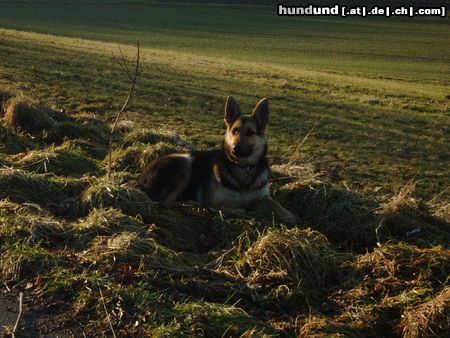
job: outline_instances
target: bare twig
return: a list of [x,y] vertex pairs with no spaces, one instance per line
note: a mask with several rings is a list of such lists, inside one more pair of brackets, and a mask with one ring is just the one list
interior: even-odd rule
[[99,290],[102,302],[107,318],[108,321],[112,332],[113,337],[116,338],[116,335],[111,321],[110,318],[109,314],[106,307],[106,303],[105,303],[103,294],[100,286],[98,282],[97,283]]
[[17,332],[18,327],[23,311],[23,292],[20,292],[19,297],[19,311],[18,316],[15,323],[14,327],[11,333],[11,336],[14,338],[15,336],[16,330]]
[[129,80],[131,82],[133,81],[133,77],[131,73],[127,63],[121,49],[119,48],[120,55],[121,57],[120,59],[111,51],[112,56],[114,60],[119,66],[121,70],[124,74]]
[[[137,42],[137,52],[135,70],[128,96],[121,109],[117,114],[112,128],[110,133],[109,140],[109,152],[108,175],[108,179],[112,178],[111,177],[112,155],[112,147],[113,135],[115,131],[118,121],[121,115],[127,106],[130,101],[133,94],[136,82],[137,77],[139,72],[140,58],[140,49],[139,42]],[[130,73],[128,67],[121,51],[120,51],[125,65],[126,73]],[[120,62],[116,59],[119,63],[120,66]]]
[[133,81],[133,78],[130,69],[126,60],[120,47],[119,46],[119,51],[121,56],[123,67],[124,65],[124,69],[130,81]]

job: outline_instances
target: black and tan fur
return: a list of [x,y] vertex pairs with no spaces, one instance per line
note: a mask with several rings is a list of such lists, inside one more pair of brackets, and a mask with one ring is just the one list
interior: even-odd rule
[[137,181],[139,188],[146,192],[153,200],[159,201],[164,205],[168,206],[176,201],[185,200],[194,200],[204,205],[218,208],[225,210],[249,208],[263,204],[275,213],[279,220],[288,224],[292,224],[296,221],[295,216],[270,197],[269,188],[269,165],[266,157],[267,151],[266,129],[269,116],[269,107],[267,99],[262,99],[255,107],[252,115],[243,115],[233,97],[228,97],[225,109],[225,123],[227,128],[222,148],[216,150],[204,151],[195,151],[188,154],[173,154],[156,159],[144,169]]

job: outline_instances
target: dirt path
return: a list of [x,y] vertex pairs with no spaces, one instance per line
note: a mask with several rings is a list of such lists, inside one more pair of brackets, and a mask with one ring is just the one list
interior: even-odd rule
[[[21,336],[30,337],[72,337],[76,335],[72,331],[61,326],[67,326],[67,316],[68,308],[64,306],[49,306],[42,304],[35,304],[30,296],[24,293],[23,306],[23,311],[19,326],[19,331]],[[5,291],[0,294],[0,325],[2,334],[6,332],[5,327],[13,328],[19,312],[19,296],[12,292]]]

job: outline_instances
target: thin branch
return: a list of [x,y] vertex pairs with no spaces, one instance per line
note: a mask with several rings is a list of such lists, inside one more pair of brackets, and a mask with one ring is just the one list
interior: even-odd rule
[[15,334],[18,328],[19,323],[23,312],[23,292],[20,292],[19,297],[19,311],[18,316],[17,318],[12,332],[11,335],[14,338],[15,336]]
[[137,77],[139,72],[140,58],[140,49],[139,42],[137,42],[137,52],[135,70],[128,96],[122,107],[118,113],[117,114],[112,128],[110,133],[109,142],[109,152],[108,175],[108,179],[112,178],[111,177],[112,154],[112,150],[113,132],[114,134],[119,119],[121,115],[127,106],[131,99],[133,94],[136,82]]
[[131,80],[129,81],[133,81],[133,77],[132,77],[130,69],[126,60],[120,47],[119,46],[119,50],[121,57],[122,61],[122,65],[123,64],[128,77]]
[[112,58],[113,58],[115,62],[119,65],[121,73],[122,72],[131,82],[132,80],[132,79],[122,64],[122,61],[111,51]]

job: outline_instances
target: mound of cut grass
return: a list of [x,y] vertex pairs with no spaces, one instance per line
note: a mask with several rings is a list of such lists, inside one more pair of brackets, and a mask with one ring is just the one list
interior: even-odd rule
[[176,206],[169,208],[159,208],[158,213],[153,230],[161,243],[177,250],[195,253],[204,253],[214,248],[218,248],[225,247],[237,238],[241,232],[247,228],[252,228],[257,226],[254,222],[234,219],[223,219],[222,215],[215,210],[186,204]]
[[50,178],[46,176],[35,174],[31,174],[19,169],[0,169],[0,198],[5,198],[7,197],[16,202],[31,202],[44,205],[57,201],[61,202],[66,196],[66,193],[75,192],[69,188],[73,188],[76,189],[76,187]]
[[81,242],[84,244],[91,241],[93,239],[98,236],[102,236],[111,235],[118,232],[139,232],[145,229],[145,225],[137,219],[124,214],[119,210],[112,208],[106,209],[93,209],[88,216],[73,224],[74,231],[78,234],[77,242]]
[[51,172],[57,175],[80,177],[86,174],[94,174],[99,170],[96,162],[88,157],[79,149],[68,143],[65,143],[58,147],[52,146],[42,150],[31,151],[14,157],[16,159],[15,164],[18,167],[30,171],[41,173],[46,173]]
[[379,337],[383,337],[373,325],[376,319],[369,313],[357,308],[354,313],[350,312],[337,316],[330,317],[332,316],[310,315],[305,322],[299,319],[297,319],[300,325],[297,329],[299,337]]
[[83,139],[74,139],[70,140],[66,139],[64,143],[74,147],[80,149],[86,154],[90,157],[97,160],[103,160],[107,154],[107,148],[106,144],[103,144]]
[[13,129],[0,125],[0,153],[12,154],[16,154],[25,151],[33,146],[31,141],[20,135],[14,132]]
[[125,184],[120,184],[118,180],[116,179],[99,178],[92,182],[90,186],[82,193],[79,203],[80,210],[82,214],[87,214],[90,210],[111,207],[119,209],[125,214],[133,216],[140,216],[146,222],[151,222],[155,215],[156,210],[153,203],[144,192]]
[[428,301],[416,306],[407,308],[403,313],[401,322],[398,326],[398,332],[405,338],[433,337],[444,336],[450,332],[450,287],[446,286],[444,289]]
[[3,117],[6,111],[7,107],[8,100],[9,100],[14,96],[13,93],[7,90],[0,88],[0,118]]
[[363,252],[367,249],[373,248],[377,240],[376,228],[379,224],[379,218],[374,215],[373,209],[376,205],[347,190],[340,190],[329,184],[316,181],[311,182],[299,180],[281,187],[274,192],[275,198],[280,201],[282,205],[298,215],[300,219],[307,224],[311,224],[314,229],[321,232],[335,245],[342,249]]
[[49,109],[35,105],[31,100],[21,96],[18,96],[8,101],[4,118],[6,126],[17,128],[30,133],[34,134],[50,130],[55,126],[55,122],[49,115]]
[[316,320],[305,323],[305,332],[311,335],[338,333],[346,335],[357,332],[364,336],[377,336],[379,331],[388,336],[396,335],[395,331],[405,319],[402,315],[405,309],[414,308],[427,301],[437,293],[442,290],[442,286],[447,284],[450,273],[450,252],[440,247],[428,249],[421,249],[403,242],[388,242],[377,248],[372,252],[357,256],[357,260],[344,262],[341,266],[341,271],[346,277],[340,285],[340,289],[328,297],[341,307],[342,313],[335,316]]
[[36,174],[31,174],[19,169],[8,169],[0,169],[0,199],[7,198],[15,202],[32,202],[62,212],[63,206],[67,201],[77,197],[86,186],[86,182],[82,180],[75,180],[56,178],[51,178],[48,176]]
[[48,143],[61,143],[68,139],[82,139],[94,142],[100,145],[106,145],[108,142],[108,130],[101,126],[94,124],[83,124],[76,121],[62,121],[56,123],[52,129],[48,131],[47,135],[45,135],[45,141]]
[[389,242],[376,249],[372,252],[358,257],[357,261],[354,264],[355,269],[363,274],[370,273],[372,277],[377,278],[388,283],[385,287],[389,288],[389,281],[393,282],[397,279],[404,282],[416,280],[422,286],[437,286],[446,283],[450,273],[450,251],[439,247],[421,249],[403,242]]
[[252,283],[264,283],[283,284],[298,287],[304,290],[319,289],[326,287],[331,282],[336,282],[339,259],[337,254],[331,247],[325,236],[318,232],[310,229],[303,230],[298,228],[286,229],[286,228],[268,230],[257,239],[245,253],[243,257],[243,266],[251,271],[248,280]]
[[96,241],[86,250],[81,254],[82,260],[93,262],[97,264],[107,264],[124,263],[135,266],[142,262],[153,267],[167,267],[172,260],[176,259],[176,254],[172,251],[160,245],[153,238],[144,236],[134,232],[121,232],[108,237],[98,237]]
[[450,223],[450,201],[444,201],[433,205],[433,215],[439,219],[444,221],[445,222]]
[[[413,197],[416,185],[416,182],[410,181],[396,194],[385,203],[382,204],[377,210],[377,214],[381,218],[379,232],[387,232],[390,237],[401,238],[409,242],[420,244],[422,246],[431,246],[435,244],[446,243],[450,243],[450,236],[447,230],[449,226],[445,213],[446,203],[437,206],[420,201]],[[413,236],[408,236],[409,233],[413,233],[418,232],[417,239]],[[447,209],[449,204],[447,202]]]
[[260,336],[269,337],[275,335],[275,330],[260,320],[251,316],[242,309],[231,305],[206,302],[187,302],[185,303],[177,303],[174,308],[177,318],[177,324],[171,327],[166,325],[159,327],[155,333],[156,337],[169,336],[196,336],[219,337],[247,337]]
[[[173,153],[179,152],[180,149],[167,143],[160,142],[155,144],[149,145],[141,143],[136,143],[124,149],[116,149],[112,155],[112,166],[115,170],[126,171],[137,173],[141,171],[148,164],[153,160],[161,156]],[[108,164],[108,159],[105,159],[104,164],[106,167]]]
[[41,247],[24,243],[19,242],[12,244],[6,244],[2,246],[0,257],[0,271],[3,281],[15,281],[19,279],[28,278],[32,279],[37,275],[41,275],[49,272],[54,267],[61,264],[61,258],[47,250]]
[[127,134],[123,138],[123,147],[130,147],[136,143],[149,144],[165,143],[173,145],[186,145],[184,141],[176,134],[172,132],[157,131],[143,128],[139,128],[134,130]]
[[11,203],[0,203],[0,222],[2,225],[0,229],[0,238],[5,242],[12,244],[19,242],[25,243],[31,245],[39,245],[47,247],[62,247],[73,239],[71,229],[68,224],[61,221],[50,215],[39,210],[30,210],[31,208],[21,207],[12,212],[1,214],[2,209],[11,210]]

